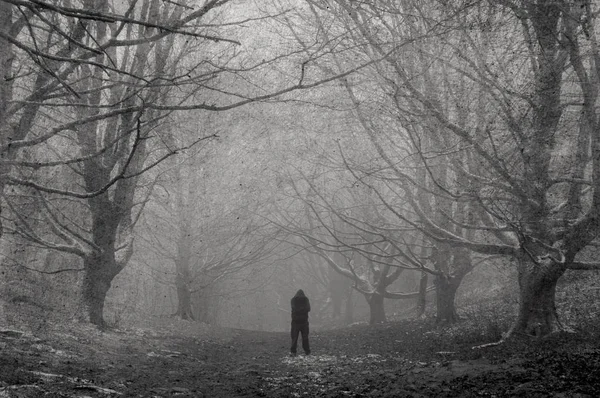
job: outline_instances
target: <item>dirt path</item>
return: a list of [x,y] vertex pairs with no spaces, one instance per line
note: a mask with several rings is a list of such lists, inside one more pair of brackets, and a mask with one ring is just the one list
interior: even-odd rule
[[480,352],[471,350],[469,345],[457,343],[431,332],[414,333],[415,323],[391,324],[374,328],[360,327],[311,333],[312,356],[287,357],[289,334],[201,328],[195,324],[182,325],[171,325],[159,331],[135,329],[124,332],[113,331],[102,333],[82,325],[52,331],[41,337],[16,333],[0,333],[0,397],[229,397],[331,397],[528,396],[584,397],[600,396],[600,350],[594,342],[584,339],[570,340],[559,350],[548,348],[556,346],[556,342],[537,347],[506,347]]

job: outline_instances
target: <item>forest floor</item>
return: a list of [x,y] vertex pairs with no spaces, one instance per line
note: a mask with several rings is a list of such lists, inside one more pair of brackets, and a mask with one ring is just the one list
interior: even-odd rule
[[375,326],[359,325],[333,330],[310,332],[312,355],[288,357],[289,335],[282,333],[210,328],[202,324],[180,321],[164,321],[153,328],[100,331],[82,324],[47,326],[43,332],[27,333],[5,329],[0,330],[0,397],[322,397],[567,397],[600,397],[600,343],[595,335],[583,332],[573,335],[562,335],[531,342],[497,346],[483,349],[472,349],[473,345],[482,342],[461,331],[461,326],[438,327],[427,321],[402,321]]

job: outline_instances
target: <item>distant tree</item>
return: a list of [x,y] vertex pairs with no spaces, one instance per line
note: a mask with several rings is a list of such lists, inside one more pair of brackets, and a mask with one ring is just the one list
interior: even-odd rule
[[[252,171],[258,166],[253,163],[264,159],[254,159],[251,150],[243,145],[247,138],[232,131],[224,133],[221,139],[213,141],[201,148],[187,151],[185,155],[172,159],[161,166],[162,171],[157,171],[157,183],[152,199],[141,218],[141,224],[138,230],[139,248],[136,258],[151,268],[162,269],[169,273],[167,284],[173,286],[178,304],[175,315],[185,319],[199,320],[209,309],[202,300],[206,295],[224,297],[251,294],[256,287],[239,282],[254,273],[258,274],[277,263],[282,250],[281,231],[264,221],[264,202],[268,202],[271,181],[264,179]],[[218,130],[226,129],[232,120],[214,119],[210,117],[197,117],[203,125]],[[245,123],[244,128],[250,129],[249,123]],[[238,162],[246,164],[242,169]],[[228,292],[229,287],[236,292]]]
[[361,293],[369,304],[371,324],[386,322],[384,299],[412,299],[420,296],[418,289],[414,292],[399,292],[391,291],[392,284],[401,276],[404,270],[417,270],[437,274],[435,270],[426,266],[412,249],[414,238],[410,228],[383,226],[377,209],[371,206],[364,197],[357,197],[354,191],[359,190],[353,181],[345,188],[339,173],[335,179],[330,176],[335,173],[319,173],[319,179],[301,174],[291,178],[294,195],[297,205],[278,213],[278,218],[272,220],[291,234],[299,237],[301,241],[298,246],[317,257],[333,270],[351,281],[354,289]]
[[[295,18],[285,14],[282,23],[307,52],[310,48],[306,43],[306,36],[317,36],[330,45],[331,53],[315,62],[316,67],[326,74],[333,74],[347,63],[369,60],[373,62],[372,67],[358,72],[341,80],[329,93],[309,99],[303,98],[304,102],[311,101],[316,114],[324,108],[328,111],[326,118],[336,120],[324,126],[309,121],[313,129],[334,133],[347,138],[339,140],[342,145],[336,155],[335,149],[328,154],[332,169],[343,167],[348,169],[359,185],[363,183],[373,186],[375,180],[380,180],[379,187],[394,184],[395,178],[393,168],[396,164],[387,164],[387,160],[398,162],[373,150],[365,151],[379,142],[372,137],[388,137],[393,130],[390,105],[385,103],[385,80],[380,81],[376,75],[373,79],[370,73],[379,73],[379,65],[390,55],[368,53],[366,59],[357,43],[360,39],[352,32],[352,25],[344,22],[345,18],[335,18],[335,8],[322,3],[309,1],[305,6],[298,8]],[[454,301],[456,293],[464,276],[473,268],[470,253],[464,249],[453,250],[452,246],[433,240],[426,240],[431,250],[423,250],[421,256],[432,264],[431,270],[436,269],[437,303],[437,317],[440,322],[454,322],[457,318]],[[436,214],[437,218],[447,222],[448,217],[444,215],[453,204],[444,198],[444,192],[436,187],[436,180],[442,178],[452,178],[443,160],[425,167],[420,165],[417,157],[410,158],[410,154],[402,153],[414,167],[415,179],[422,179],[423,184],[429,185],[428,193],[436,193],[435,198],[419,195],[419,200]],[[413,122],[413,132],[401,135],[401,139],[383,144],[392,144],[392,148],[404,146],[427,145],[426,151],[437,151],[439,136],[428,137],[429,131],[436,129],[434,121],[430,120],[431,127],[425,129]],[[379,220],[364,220],[369,226],[390,239],[397,239],[378,225]],[[394,189],[385,189],[387,200],[396,202],[405,200]],[[381,226],[396,218],[399,225],[407,224],[405,220],[390,212]],[[427,281],[425,276],[419,306],[424,310]],[[468,217],[469,207],[459,206],[452,211],[462,213],[461,217]],[[323,147],[327,145],[323,138],[317,138]],[[362,139],[357,136],[366,132],[372,132]],[[408,215],[409,223],[416,220]],[[433,171],[437,176],[427,178]],[[339,156],[348,151],[345,159]],[[356,125],[352,126],[348,120],[353,120]],[[445,255],[451,250],[454,255]],[[428,84],[434,84],[432,80],[428,80]],[[416,67],[422,67],[417,61]],[[421,138],[414,139],[421,133]]]

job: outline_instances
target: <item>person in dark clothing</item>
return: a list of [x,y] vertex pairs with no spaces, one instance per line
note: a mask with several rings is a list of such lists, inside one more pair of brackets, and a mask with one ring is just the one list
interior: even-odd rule
[[302,334],[302,347],[304,350],[306,355],[310,355],[309,341],[308,337],[309,331],[308,313],[310,310],[310,303],[308,298],[300,288],[291,300],[291,315],[292,319],[291,326],[291,335],[292,343],[290,351],[292,355],[296,355],[298,338],[300,333]]

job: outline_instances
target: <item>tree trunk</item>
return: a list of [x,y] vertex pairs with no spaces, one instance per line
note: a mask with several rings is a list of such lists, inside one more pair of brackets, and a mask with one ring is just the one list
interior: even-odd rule
[[350,286],[348,289],[347,287],[347,293],[345,299],[345,323],[349,325],[350,324],[354,323],[354,313],[353,294],[353,290]]
[[338,295],[334,295],[331,297],[332,301],[332,319],[336,319],[340,317],[342,312],[342,298]]
[[256,295],[254,296],[255,322],[256,330],[262,331],[265,330],[265,325],[264,306],[261,300],[261,296],[260,295]]
[[113,256],[109,254],[101,255],[96,254],[84,258],[84,265],[85,271],[83,285],[83,298],[87,319],[91,323],[101,328],[105,328],[104,313],[105,300],[113,279],[117,276],[120,270],[115,261]]
[[386,322],[386,318],[384,304],[384,297],[379,292],[375,292],[367,300],[369,305],[370,311],[370,319],[369,323],[372,325],[374,324]]
[[193,300],[195,311],[194,315],[194,319],[199,322],[208,324],[212,323],[214,319],[211,315],[211,302],[210,298],[211,290],[210,292],[211,287],[206,287],[203,289],[195,292],[193,296]]
[[[12,49],[12,45],[7,39],[0,37],[0,145],[4,145],[8,144],[12,134],[6,114],[9,103],[12,99],[13,72],[12,68],[14,57]],[[10,36],[12,26],[13,6],[6,2],[0,2],[0,31],[5,35]],[[4,178],[0,178],[0,198],[4,196],[5,185]],[[9,173],[10,166],[0,166],[0,177]],[[8,153],[0,153],[1,160],[7,160]],[[0,236],[3,236],[3,227],[1,217],[0,220]],[[0,200],[0,213],[4,205]]]
[[519,261],[519,279],[520,295],[519,310],[517,319],[510,331],[509,335],[517,334],[530,336],[541,337],[552,333],[567,330],[560,321],[556,309],[555,300],[556,284],[566,269],[561,265],[545,260],[546,264],[534,264],[528,261]]
[[436,307],[437,311],[436,320],[437,323],[454,323],[459,319],[456,311],[455,302],[456,293],[460,284],[460,279],[455,277],[438,276],[436,279]]
[[175,315],[186,320],[194,320],[195,318],[192,310],[191,289],[190,290],[191,276],[190,264],[191,258],[191,243],[188,236],[183,238],[185,239],[178,242],[178,257],[175,262],[176,264],[176,286],[178,305],[177,313]]
[[[8,123],[6,119],[6,112],[9,102],[12,98],[12,65],[14,57],[12,51],[12,44],[6,39],[0,37],[0,128],[5,130],[2,135],[0,143],[5,145],[9,134]],[[0,2],[0,31],[5,35],[10,36],[12,24],[12,5],[5,2]]]
[[[445,258],[440,258],[442,251],[437,251],[438,261],[436,267],[443,273],[439,276],[437,276],[435,281],[436,287],[436,304],[437,310],[436,321],[439,323],[453,323],[459,320],[456,310],[455,301],[457,291],[466,275],[473,269],[473,266],[470,254],[466,249],[456,249],[444,251],[447,253]],[[452,256],[447,256],[449,252]]]
[[345,285],[345,278],[330,268],[330,282],[329,287],[330,291],[330,295],[332,303],[332,318],[336,319],[340,317],[342,313],[342,308],[343,296]]
[[187,285],[187,281],[183,282],[179,282],[179,276],[178,274],[177,289],[178,307],[176,315],[185,320],[195,320],[192,309],[191,302],[191,292]]
[[427,301],[428,274],[422,270],[419,285],[419,295],[417,300],[417,304],[416,317],[419,318],[423,317],[425,313]]

